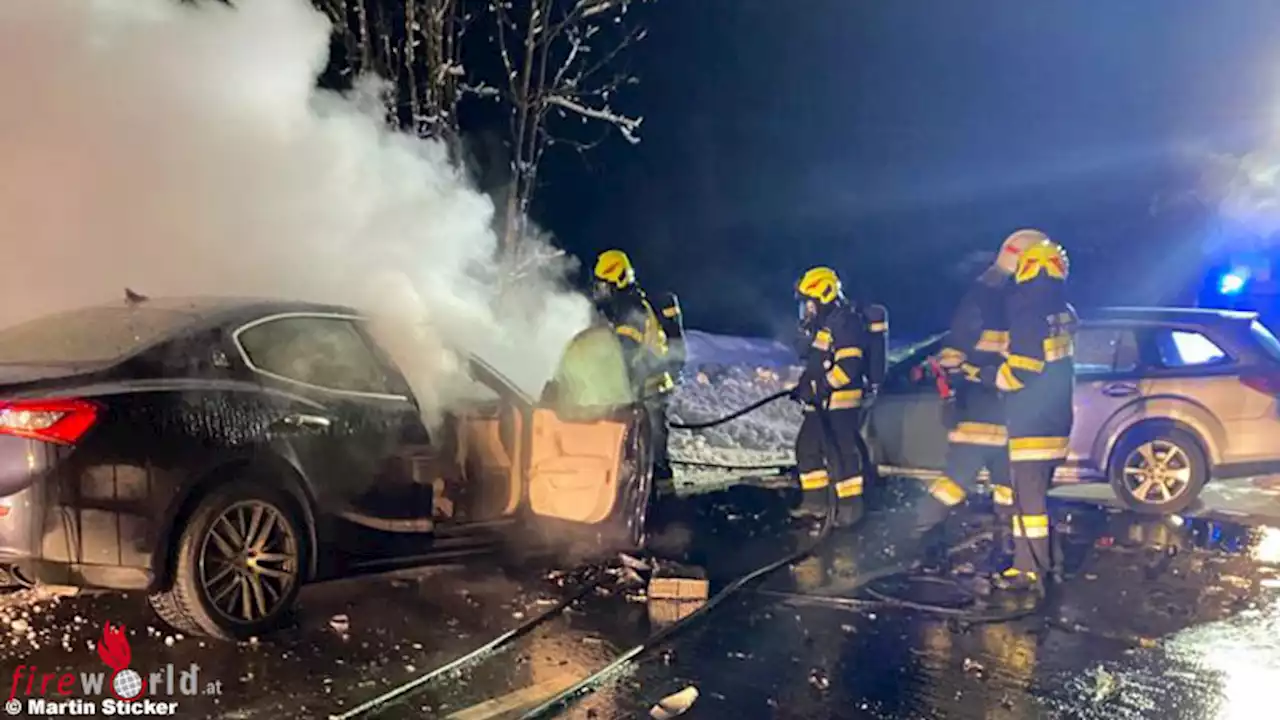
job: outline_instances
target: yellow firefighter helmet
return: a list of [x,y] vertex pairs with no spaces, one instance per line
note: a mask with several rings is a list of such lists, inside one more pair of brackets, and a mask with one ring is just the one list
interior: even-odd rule
[[606,283],[617,289],[623,289],[635,282],[635,271],[626,253],[616,249],[611,249],[599,254],[594,270],[594,276],[597,281]]
[[796,285],[796,292],[803,299],[811,300],[822,305],[828,305],[842,296],[842,288],[841,283],[835,271],[828,267],[819,266],[806,271]]
[[1049,277],[1061,281],[1065,281],[1069,273],[1069,261],[1064,248],[1053,240],[1046,240],[1030,247],[1023,253],[1015,275],[1015,282],[1020,283],[1030,281],[1043,273]]

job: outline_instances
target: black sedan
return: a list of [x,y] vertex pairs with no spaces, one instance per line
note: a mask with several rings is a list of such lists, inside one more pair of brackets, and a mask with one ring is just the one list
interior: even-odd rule
[[367,322],[351,309],[307,303],[219,298],[146,300],[132,295],[124,303],[63,312],[0,331],[0,565],[20,581],[148,591],[155,612],[176,629],[229,639],[261,634],[280,624],[304,583],[401,561],[463,555],[503,539],[527,548],[574,545],[574,553],[625,550],[641,544],[652,475],[643,411],[624,406],[603,420],[561,420],[561,408],[542,407],[484,363],[471,358],[466,405],[429,430],[405,376],[373,340]]

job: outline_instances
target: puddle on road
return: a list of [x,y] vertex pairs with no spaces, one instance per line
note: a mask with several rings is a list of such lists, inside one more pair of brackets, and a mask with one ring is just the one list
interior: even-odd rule
[[[1198,720],[1270,717],[1274,701],[1269,692],[1280,684],[1280,530],[1198,519],[1145,517],[1070,504],[1056,508],[1068,577],[1042,618],[1002,624],[974,625],[930,618],[899,609],[865,608],[859,611],[785,605],[761,596],[737,600],[667,650],[667,664],[652,661],[612,696],[582,702],[600,718],[640,716],[655,699],[689,684],[699,687],[698,708],[705,717],[972,718],[986,720],[1038,717],[1095,719],[1182,718]],[[821,593],[893,556],[891,533],[870,538],[836,538],[834,548],[768,583],[767,587]]]
[[[845,610],[787,606],[759,595],[743,594],[651,656],[639,670],[578,704],[566,717],[641,718],[658,699],[694,685],[700,693],[690,717],[1009,718],[1248,718],[1270,716],[1269,689],[1280,686],[1280,530],[1198,519],[1142,517],[1075,505],[1057,507],[1063,560],[1071,576],[1045,614],[1054,620],[968,626],[894,609]],[[128,623],[140,666],[199,663],[204,673],[227,684],[228,694],[190,706],[191,716],[315,718],[352,706],[475,648],[540,611],[553,594],[551,587],[481,572],[465,576],[435,571],[406,579],[374,578],[313,588],[304,596],[299,628],[254,645],[236,646],[168,635],[136,596],[107,595],[44,601],[39,612],[11,611],[7,645],[0,643],[0,661],[40,665],[42,671],[98,669],[101,664],[86,643],[100,636],[103,620]],[[489,699],[525,705],[599,668],[653,629],[646,606],[616,595],[593,598],[561,624],[545,626],[495,663],[485,663],[384,710],[382,718],[444,718]],[[667,552],[709,570],[713,593],[725,581],[812,540],[807,531],[784,532],[786,511],[776,494],[744,488],[665,509]],[[898,562],[914,551],[902,537],[908,515],[881,512],[854,533],[839,533],[817,557],[772,576],[764,587],[809,592],[847,592],[858,573]],[[332,624],[335,615],[346,615],[346,637]],[[503,717],[478,711],[454,719]]]
[[52,601],[45,597],[22,602],[22,595],[10,596],[8,605],[0,600],[0,617],[10,620],[9,628],[0,627],[0,660],[8,667],[24,664],[38,667],[40,672],[98,672],[105,668],[94,650],[104,622],[125,623],[132,648],[132,667],[146,674],[171,662],[179,672],[197,663],[201,681],[221,683],[221,694],[177,698],[181,717],[257,718],[313,720],[355,705],[479,645],[544,608],[559,590],[553,583],[510,577],[493,572],[432,569],[321,584],[303,590],[295,626],[260,641],[236,644],[174,634],[149,612],[144,598],[136,594],[100,594]]

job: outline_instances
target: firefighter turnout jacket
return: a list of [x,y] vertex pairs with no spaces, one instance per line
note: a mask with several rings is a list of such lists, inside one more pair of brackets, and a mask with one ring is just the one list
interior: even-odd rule
[[623,345],[632,379],[638,397],[643,398],[667,394],[674,390],[674,382],[668,370],[668,350],[667,339],[656,314],[645,295],[637,287],[615,294],[602,304],[601,310],[612,325]]
[[685,366],[687,358],[683,317],[682,310],[677,295],[670,292],[660,292],[652,296],[650,305],[655,312],[659,324],[665,335],[667,344],[667,371],[674,379],[681,374]]
[[989,271],[976,279],[962,297],[952,318],[946,342],[939,355],[939,364],[955,379],[956,405],[949,437],[949,442],[981,445],[1002,446],[1007,442],[1004,406],[997,388],[980,384],[982,369],[996,370],[1004,361],[1009,345],[1009,333],[1005,307],[1007,287],[1004,277]]
[[1008,349],[1006,358],[1000,364],[981,367],[979,373],[983,384],[1003,391],[1009,435],[1010,461],[1015,464],[1022,462],[1060,462],[1066,458],[1073,417],[1072,399],[1074,386],[1073,333],[1078,320],[1074,310],[1066,301],[1065,270],[1049,258],[1039,258],[1033,255],[1021,261],[1012,286],[1006,292],[1005,310],[1008,323]]
[[801,400],[805,402],[805,409],[847,410],[861,407],[867,383],[866,362],[867,329],[859,316],[848,307],[838,306],[831,310],[817,324],[811,336],[805,359],[805,369],[798,386]]

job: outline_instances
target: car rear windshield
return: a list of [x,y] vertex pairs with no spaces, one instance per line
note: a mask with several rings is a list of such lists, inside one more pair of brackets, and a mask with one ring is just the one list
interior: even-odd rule
[[1280,362],[1280,340],[1264,325],[1259,321],[1256,320],[1252,322],[1251,329],[1252,334],[1259,344],[1272,359]]
[[94,307],[47,316],[0,330],[0,365],[93,365],[108,364],[144,348],[191,322],[191,315],[170,310],[152,308]]

